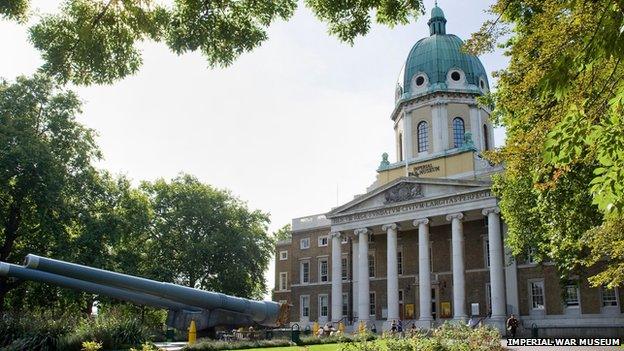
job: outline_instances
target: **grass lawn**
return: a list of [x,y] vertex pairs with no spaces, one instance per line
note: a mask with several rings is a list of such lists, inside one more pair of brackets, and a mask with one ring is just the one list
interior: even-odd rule
[[[306,350],[306,348],[298,346],[294,346],[290,347],[279,347],[263,348],[259,348],[240,350],[241,351],[251,350],[256,351],[301,351]],[[307,345],[307,350],[312,351],[335,351],[339,349],[339,344],[323,344],[319,345]]]

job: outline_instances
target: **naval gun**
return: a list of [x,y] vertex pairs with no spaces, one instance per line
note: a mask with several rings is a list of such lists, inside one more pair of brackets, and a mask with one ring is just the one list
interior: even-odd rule
[[268,327],[278,327],[287,323],[290,305],[268,301],[257,301],[193,288],[124,274],[29,254],[26,258],[23,266],[0,261],[0,276],[10,277],[25,280],[36,281],[134,303],[168,310],[167,326],[183,330],[194,320],[198,330],[204,330],[218,326],[243,326],[258,325]]

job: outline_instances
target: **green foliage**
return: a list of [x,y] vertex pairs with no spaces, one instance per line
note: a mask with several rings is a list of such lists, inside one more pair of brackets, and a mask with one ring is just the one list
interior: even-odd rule
[[275,232],[274,231],[273,235],[276,241],[291,240],[292,238],[292,231],[291,224],[286,224]]
[[169,281],[192,287],[216,291],[243,297],[260,298],[266,290],[264,274],[273,251],[274,241],[267,233],[268,215],[259,211],[250,211],[245,204],[227,192],[202,183],[190,175],[181,175],[170,182],[161,179],[151,183],[145,181],[140,188],[148,195],[155,217],[149,239],[146,243],[149,263],[148,276],[164,281]]
[[447,322],[438,328],[434,329],[431,336],[425,336],[419,335],[414,337],[402,338],[389,337],[372,341],[363,341],[359,342],[342,344],[339,349],[342,351],[383,351],[389,350],[396,351],[470,351],[474,350],[491,351],[501,351],[503,350],[500,344],[500,335],[496,329],[485,327],[481,327],[473,329],[462,324],[450,323]]
[[193,350],[202,351],[239,350],[240,349],[264,348],[275,347],[292,346],[296,345],[292,341],[284,339],[267,340],[247,341],[228,342],[203,339],[193,345],[187,346],[183,349],[189,351]]
[[159,351],[159,349],[153,344],[149,342],[146,342],[142,344],[140,349],[132,348],[131,347],[130,351]]
[[15,20],[19,22],[25,22],[29,8],[29,0],[4,0],[0,2],[0,16],[11,20]]
[[22,313],[13,315],[7,314],[0,315],[0,349],[9,351],[26,350],[38,351],[49,350],[56,350],[60,338],[71,331],[71,327],[74,319],[70,316],[53,316],[50,314],[45,314],[40,316],[30,315]]
[[71,333],[65,336],[59,341],[59,349],[72,350],[80,349],[85,341],[96,341],[101,344],[104,349],[119,349],[128,348],[135,345],[139,345],[146,340],[146,332],[140,322],[136,319],[121,318],[113,315],[99,315],[93,319],[85,319],[79,322]]
[[102,349],[102,343],[97,342],[93,341],[86,341],[82,343],[82,351],[97,351],[101,349]]
[[509,228],[508,243],[517,255],[532,247],[536,248],[538,258],[555,262],[563,280],[573,273],[583,276],[590,267],[603,270],[591,280],[594,285],[607,284],[615,287],[624,282],[624,251],[600,239],[601,235],[616,243],[622,243],[624,234],[614,232],[614,224],[624,219],[624,130],[622,118],[624,93],[624,33],[620,30],[624,24],[624,1],[499,0],[490,9],[496,20],[488,22],[466,45],[473,52],[491,51],[502,33],[509,35],[501,45],[511,60],[508,68],[495,74],[499,79],[497,90],[490,100],[495,103],[494,117],[507,130],[506,147],[488,155],[492,161],[505,163],[505,174],[495,179],[495,191],[501,198],[501,210]]
[[[167,6],[162,6],[151,0],[136,1],[132,0],[65,0],[58,12],[41,16],[40,20],[30,28],[30,39],[34,46],[41,51],[44,60],[43,71],[60,81],[86,85],[93,84],[108,84],[133,74],[141,67],[142,60],[138,44],[146,40],[162,41],[176,54],[198,51],[204,55],[210,66],[227,66],[242,54],[251,51],[267,39],[267,29],[274,21],[291,19],[296,9],[297,0],[224,0],[220,1],[176,0]],[[317,17],[328,24],[329,32],[345,42],[352,43],[356,37],[367,34],[370,29],[373,13],[377,23],[389,26],[406,23],[423,12],[423,0],[384,0],[364,1],[306,0],[305,4],[315,13]],[[28,14],[29,0],[0,1],[0,16],[8,19],[24,21]]]

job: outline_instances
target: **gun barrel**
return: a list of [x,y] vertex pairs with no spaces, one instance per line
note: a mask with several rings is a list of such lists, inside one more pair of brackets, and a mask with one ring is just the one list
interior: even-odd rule
[[95,294],[102,295],[121,300],[128,301],[141,305],[146,305],[154,307],[176,310],[200,311],[198,308],[155,296],[145,294],[141,294],[123,289],[97,284],[47,272],[31,269],[21,266],[4,262],[0,262],[0,276],[12,277],[26,280],[37,281]]
[[128,290],[149,294],[186,305],[199,307],[210,310],[219,309],[243,314],[248,316],[256,323],[268,326],[276,326],[280,324],[284,314],[280,304],[270,301],[257,301],[229,296],[224,294],[200,290],[169,283],[165,283],[152,280],[104,270],[29,254],[26,258],[25,266],[31,269],[56,274],[102,285],[106,285]]

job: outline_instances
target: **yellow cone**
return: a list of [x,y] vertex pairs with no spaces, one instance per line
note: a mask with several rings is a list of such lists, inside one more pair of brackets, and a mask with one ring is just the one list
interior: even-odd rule
[[188,336],[188,344],[191,345],[195,343],[196,341],[197,334],[196,325],[194,320],[192,320],[190,324]]

